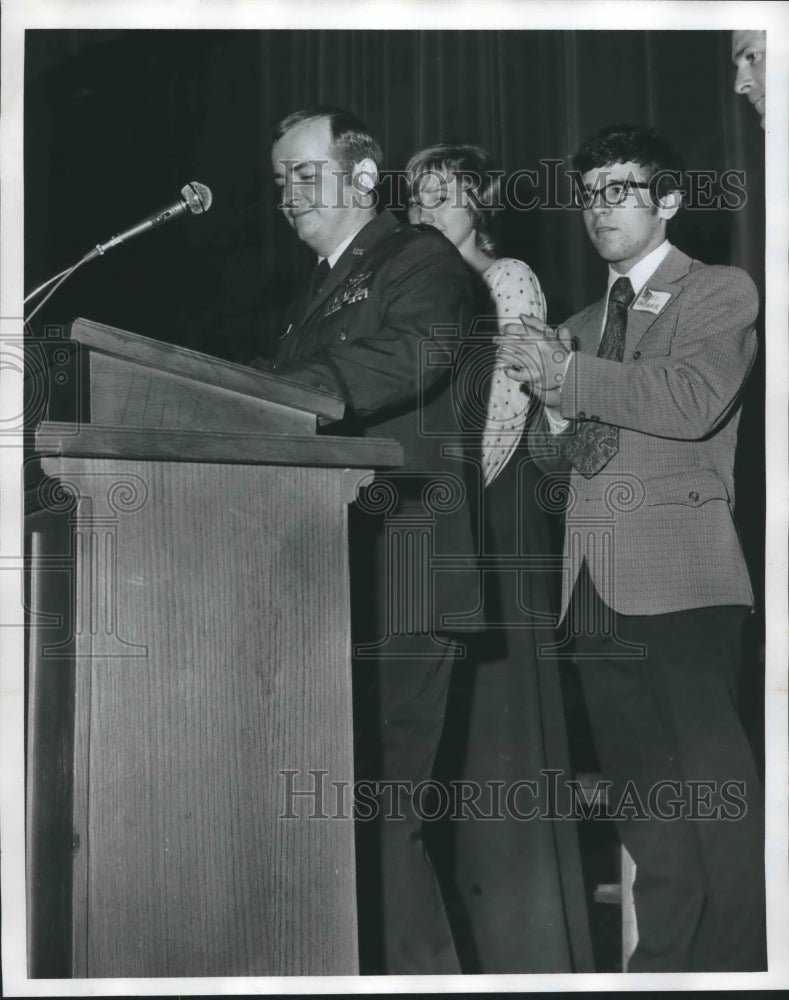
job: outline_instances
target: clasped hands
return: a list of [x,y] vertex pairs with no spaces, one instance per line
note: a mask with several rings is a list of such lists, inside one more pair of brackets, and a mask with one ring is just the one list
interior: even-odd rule
[[569,331],[563,327],[553,328],[532,317],[520,315],[521,324],[511,323],[503,325],[501,334],[494,338],[497,348],[497,365],[513,380],[528,384],[530,392],[537,396],[546,406],[557,407],[566,370],[573,350]]

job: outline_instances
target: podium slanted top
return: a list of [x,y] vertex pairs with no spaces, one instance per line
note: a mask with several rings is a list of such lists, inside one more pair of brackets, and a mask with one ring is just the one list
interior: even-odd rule
[[342,419],[345,403],[339,396],[314,389],[283,378],[176,345],[172,345],[80,317],[72,322],[69,337],[89,351],[89,423],[106,425],[171,428],[213,431],[262,431],[270,433],[316,433],[317,425]]

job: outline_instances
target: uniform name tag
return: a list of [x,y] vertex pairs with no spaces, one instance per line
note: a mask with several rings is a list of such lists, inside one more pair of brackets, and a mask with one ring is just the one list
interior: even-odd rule
[[653,291],[645,286],[631,306],[631,310],[645,311],[657,315],[660,313],[671,298],[671,292]]

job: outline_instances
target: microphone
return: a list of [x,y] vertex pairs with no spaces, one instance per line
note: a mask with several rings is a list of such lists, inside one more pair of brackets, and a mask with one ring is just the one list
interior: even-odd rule
[[149,216],[133,227],[113,237],[105,244],[98,244],[75,264],[50,278],[24,298],[25,305],[55,281],[56,283],[25,319],[25,323],[29,323],[31,319],[60,286],[80,267],[87,262],[103,254],[108,250],[142,233],[157,227],[188,212],[198,215],[208,211],[212,203],[212,192],[206,185],[193,181],[185,185],[181,191],[181,198],[175,203]]
[[205,185],[192,180],[181,189],[181,198],[175,203],[148,216],[136,225],[113,237],[104,244],[99,244],[85,255],[80,263],[84,263],[141,234],[179,217],[187,212],[198,215],[208,211],[212,203],[212,191]]

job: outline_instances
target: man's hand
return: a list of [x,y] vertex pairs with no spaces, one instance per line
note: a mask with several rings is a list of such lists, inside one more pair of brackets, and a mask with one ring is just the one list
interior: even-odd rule
[[506,324],[503,328],[503,333],[495,338],[498,350],[498,360],[508,376],[517,381],[528,383],[532,392],[548,406],[558,407],[564,376],[573,350],[569,332],[565,327],[552,328],[531,317],[520,315],[522,327],[515,324]]

